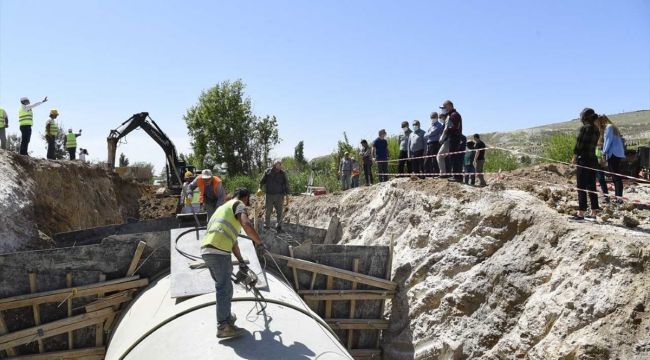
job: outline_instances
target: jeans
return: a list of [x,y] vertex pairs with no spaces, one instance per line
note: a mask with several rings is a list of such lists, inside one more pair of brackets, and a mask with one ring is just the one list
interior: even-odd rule
[[67,148],[67,149],[69,156],[70,160],[75,160],[76,158],[76,148]]
[[6,150],[6,132],[4,127],[2,128],[0,128],[0,148]]
[[281,226],[282,222],[283,210],[283,206],[284,194],[270,194],[266,193],[265,210],[265,225],[270,227],[270,220],[273,209],[275,209],[276,213],[276,218],[277,222],[276,226]]
[[464,175],[464,183],[474,185],[476,176],[475,175],[475,169],[473,165],[465,165],[464,168],[464,173],[467,175]]
[[[607,160],[609,171],[613,173],[621,174],[621,162],[625,159],[614,156],[612,156]],[[619,197],[623,195],[623,185],[622,178],[617,175],[612,175],[612,180],[614,184],[615,191],[615,195]]]
[[388,173],[388,163],[385,161],[388,159],[377,159],[378,173],[381,174],[377,176],[379,176],[379,182],[383,182],[388,181],[388,175],[384,175]]
[[20,125],[21,137],[20,154],[23,155],[28,155],[28,146],[31,138],[32,130],[32,126],[30,125],[22,125],[21,127]]
[[434,141],[434,142],[427,144],[426,155],[430,157],[427,157],[424,161],[424,172],[429,173],[439,173],[440,171],[437,160],[435,156],[436,156],[440,148],[440,141]]
[[47,150],[47,159],[55,160],[56,159],[55,152],[55,136],[50,135],[46,135],[46,140],[48,145]]
[[[589,190],[588,194],[591,204],[591,210],[599,210],[598,201],[598,196],[596,192],[596,171],[582,167],[578,167],[576,175],[577,179],[577,189]],[[595,156],[592,158],[579,158],[577,162],[578,165],[592,168],[596,168],[598,165]],[[579,210],[583,211],[587,210],[587,192],[583,191],[578,191],[578,196]]]
[[[605,196],[604,196],[606,201],[610,201],[607,195],[608,193],[608,189],[606,180],[605,175],[603,172],[599,171],[597,172],[596,173],[596,178],[600,186],[601,190]],[[600,168],[600,166],[597,167]]]
[[[463,179],[462,171],[463,167],[464,153],[454,154],[450,155],[451,159],[452,172],[455,173],[454,178],[458,181],[462,181]],[[460,151],[461,140],[460,135],[451,135],[449,140],[450,144],[449,146],[450,152],[456,152]]]
[[411,162],[407,160],[404,160],[408,158],[408,154],[407,150],[400,150],[399,156],[398,167],[398,171],[399,175],[404,173],[404,168],[406,165],[406,172],[411,173]]
[[363,164],[363,168],[365,181],[365,185],[368,186],[373,184],[372,166],[372,162],[370,159],[366,160],[364,158]]
[[342,172],[341,175],[341,187],[343,191],[344,191],[350,188],[351,177],[351,173],[347,172]]
[[448,155],[446,155],[449,151],[450,143],[449,139],[446,139],[440,146],[437,157],[437,162],[439,166],[439,172],[445,176],[446,176],[447,170],[447,166],[446,159]]
[[[418,159],[412,159],[411,162],[411,168],[413,173],[423,173],[423,167],[424,159],[420,158],[416,158]],[[418,151],[414,151],[410,153],[411,157],[422,157],[424,153],[424,150],[420,150]]]
[[216,314],[218,327],[226,323],[230,320],[231,308],[231,303],[233,295],[233,287],[231,277],[233,270],[232,260],[230,255],[212,254],[203,254],[202,257],[210,272],[211,276],[215,282],[216,296]]
[[480,185],[486,185],[486,184],[483,173],[484,166],[485,160],[477,160],[476,163],[475,172],[476,170],[478,180]]

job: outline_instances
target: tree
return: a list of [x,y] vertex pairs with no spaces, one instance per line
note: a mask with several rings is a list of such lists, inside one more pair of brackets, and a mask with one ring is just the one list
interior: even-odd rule
[[304,141],[301,140],[296,146],[294,152],[294,158],[299,169],[302,169],[307,162],[304,156]]
[[207,90],[202,92],[196,105],[190,107],[184,117],[192,143],[193,152],[200,168],[211,168],[215,165],[225,163],[227,167],[229,175],[250,174],[268,154],[272,146],[279,142],[277,131],[277,121],[275,117],[267,116],[260,120],[252,112],[251,100],[243,94],[245,86],[240,80],[232,82],[224,81]]
[[121,152],[119,159],[119,167],[125,167],[129,166],[129,161],[127,157],[122,153]]

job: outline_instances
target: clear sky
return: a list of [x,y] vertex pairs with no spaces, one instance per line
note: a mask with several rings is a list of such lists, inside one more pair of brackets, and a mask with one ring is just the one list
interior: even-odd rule
[[[257,115],[277,115],[282,141],[273,155],[291,155],[297,142],[304,139],[307,158],[331,152],[345,130],[355,145],[362,138],[374,138],[380,127],[397,134],[400,121],[418,119],[428,124],[428,114],[446,99],[452,99],[463,116],[466,133],[517,129],[575,118],[586,105],[603,114],[650,108],[650,0],[602,1],[323,1],[204,1],[64,0],[56,1],[0,0],[0,104],[10,115],[10,132],[18,132],[17,111],[20,96],[29,96],[33,102],[47,95],[51,101],[35,110],[35,135],[30,146],[36,156],[45,157],[45,143],[35,136],[42,134],[49,108],[56,107],[65,126],[85,129],[78,145],[89,149],[91,159],[106,160],[106,135],[135,112],[148,111],[173,140],[181,153],[191,150],[182,115],[196,100],[201,91],[223,80],[243,79]],[[150,161],[159,169],[164,165],[163,152],[141,130],[127,137],[128,144],[117,148],[133,161]]]

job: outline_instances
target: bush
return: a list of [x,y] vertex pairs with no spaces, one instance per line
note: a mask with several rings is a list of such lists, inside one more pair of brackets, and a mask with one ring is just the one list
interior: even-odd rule
[[258,189],[259,185],[259,178],[256,176],[237,175],[235,176],[224,176],[222,179],[226,193],[233,194],[234,190],[240,187],[245,187],[249,189],[253,193]]
[[490,151],[486,152],[485,158],[484,171],[487,172],[510,171],[517,169],[519,165],[517,158],[511,153],[507,151],[495,149]]
[[570,162],[573,155],[573,150],[577,139],[573,135],[564,133],[556,133],[544,138],[542,145],[542,153],[544,157],[557,161]]

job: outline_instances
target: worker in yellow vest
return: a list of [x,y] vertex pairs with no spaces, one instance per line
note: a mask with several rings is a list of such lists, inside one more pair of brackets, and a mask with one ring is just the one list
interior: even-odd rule
[[0,108],[0,148],[4,150],[6,150],[6,135],[5,130],[8,126],[8,117],[6,111],[2,108]]
[[231,257],[231,253],[235,255],[239,263],[240,272],[247,273],[249,269],[241,255],[237,240],[242,228],[255,243],[257,247],[263,247],[263,243],[248,216],[246,208],[250,205],[250,191],[245,188],[237,188],[234,193],[234,198],[219,207],[209,221],[206,232],[201,241],[201,255],[216,285],[216,307],[218,331],[217,338],[232,338],[244,334],[243,330],[234,325],[236,318],[231,313],[231,304],[233,293],[233,286],[231,280],[233,268]]
[[59,135],[59,127],[56,121],[59,114],[57,109],[52,109],[50,112],[50,117],[46,123],[45,133],[45,137],[48,145],[47,152],[47,159],[56,160],[55,149],[55,143],[56,139]]
[[19,126],[21,133],[21,138],[20,155],[28,155],[28,146],[31,138],[33,121],[33,114],[32,109],[48,101],[46,96],[41,102],[30,104],[30,100],[26,97],[20,98],[21,106],[18,111],[19,115]]
[[75,160],[76,158],[76,149],[77,145],[76,138],[80,136],[82,131],[80,128],[79,133],[74,134],[72,128],[68,129],[68,133],[66,135],[66,139],[65,146],[69,154],[70,161],[71,160]]

